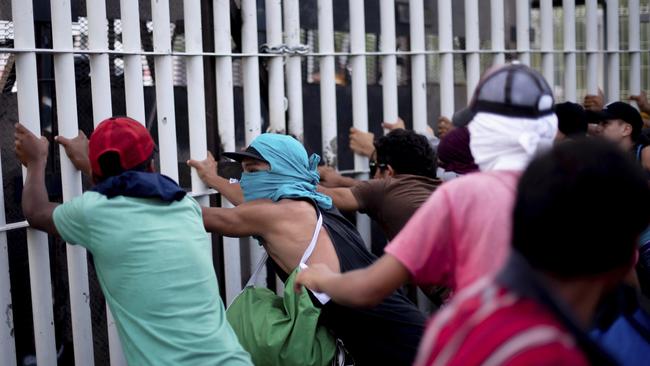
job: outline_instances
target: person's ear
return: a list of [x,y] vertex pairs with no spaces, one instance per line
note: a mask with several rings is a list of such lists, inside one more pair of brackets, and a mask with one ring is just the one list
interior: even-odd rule
[[623,136],[631,136],[633,129],[632,125],[626,122],[623,123],[623,128],[622,130]]
[[394,177],[396,173],[395,172],[395,171],[391,165],[387,165],[386,172],[387,177]]

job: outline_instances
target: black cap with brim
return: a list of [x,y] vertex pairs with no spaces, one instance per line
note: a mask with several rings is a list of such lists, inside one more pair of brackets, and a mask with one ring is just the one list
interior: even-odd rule
[[252,159],[259,160],[266,163],[270,163],[265,159],[260,154],[254,147],[248,146],[245,151],[235,152],[225,152],[221,155],[234,160],[240,162],[247,158]]
[[639,112],[629,104],[620,101],[608,104],[603,110],[595,112],[591,111],[587,113],[590,121],[603,122],[610,120],[622,120],[631,125],[633,129],[633,136],[637,136],[640,135],[643,125],[643,121]]

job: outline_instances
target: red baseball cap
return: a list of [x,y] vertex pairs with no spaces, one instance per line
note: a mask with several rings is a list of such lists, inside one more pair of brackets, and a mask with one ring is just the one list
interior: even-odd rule
[[128,117],[112,117],[103,121],[96,127],[91,136],[89,142],[89,158],[93,173],[99,176],[103,176],[99,163],[99,157],[108,152],[113,152],[119,155],[120,162],[122,169],[127,170],[135,167],[144,162],[152,156],[155,145],[153,140],[147,129],[140,123]]

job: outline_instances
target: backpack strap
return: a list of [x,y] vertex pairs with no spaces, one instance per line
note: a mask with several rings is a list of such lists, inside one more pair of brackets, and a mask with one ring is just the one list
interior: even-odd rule
[[317,219],[316,227],[313,234],[311,241],[309,245],[305,251],[300,261],[300,265],[305,264],[310,257],[317,243],[319,233],[322,227],[323,218],[321,212],[317,208],[318,221]]
[[268,254],[265,250],[264,253],[260,259],[259,259],[257,264],[253,273],[247,282],[245,287],[253,286],[259,275],[264,267],[265,264],[268,258]]
[[[316,225],[312,238],[311,242],[303,254],[299,265],[301,270],[307,268],[308,268],[306,262],[312,254],[315,247],[317,243],[319,233],[322,227],[323,216],[319,209],[317,208],[318,219]],[[327,303],[331,298],[327,294],[313,291],[309,290],[319,301],[323,305]]]

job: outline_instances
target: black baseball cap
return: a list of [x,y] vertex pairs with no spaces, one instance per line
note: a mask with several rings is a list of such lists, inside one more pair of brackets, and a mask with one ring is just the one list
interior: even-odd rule
[[240,162],[245,159],[248,158],[259,160],[268,164],[270,164],[254,147],[248,146],[244,151],[236,152],[226,152],[222,153],[222,155],[233,160]]
[[562,103],[555,104],[555,112],[558,119],[558,129],[565,135],[571,137],[585,137],[588,129],[588,121],[587,114],[583,107],[577,103],[567,102]]
[[643,121],[639,112],[631,105],[623,102],[618,101],[606,105],[604,109],[597,112],[591,112],[591,119],[602,122],[610,120],[622,120],[632,126],[632,137],[635,141],[641,134],[643,126]]
[[541,74],[527,66],[515,63],[499,67],[487,73],[478,84],[475,90],[471,101],[467,107],[455,112],[451,122],[457,127],[465,126],[471,122],[476,114],[480,112],[492,113],[509,117],[516,117],[534,119],[549,115],[554,112],[553,106],[554,102],[552,90]]

